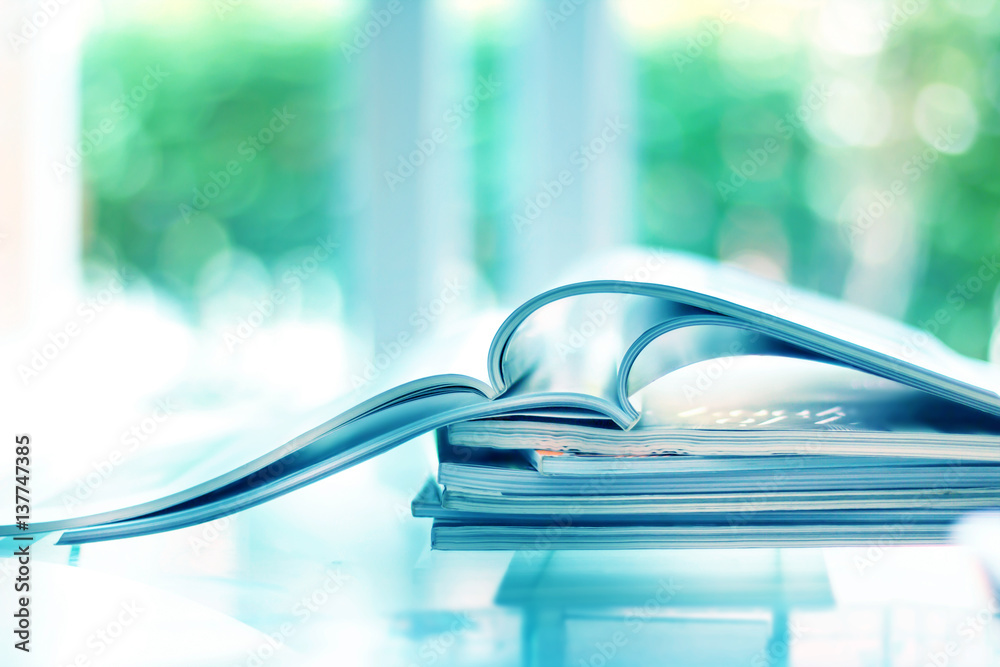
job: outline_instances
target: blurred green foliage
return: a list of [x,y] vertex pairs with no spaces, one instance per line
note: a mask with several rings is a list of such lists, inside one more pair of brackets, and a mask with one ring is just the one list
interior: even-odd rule
[[[472,160],[474,175],[471,182],[475,219],[473,223],[475,258],[476,264],[493,285],[502,286],[503,258],[501,250],[506,242],[509,224],[509,188],[506,165],[509,158],[509,146],[505,139],[510,134],[512,122],[503,116],[507,110],[507,91],[502,87],[498,93],[482,101],[473,114],[473,131]],[[473,77],[489,79],[501,70],[505,53],[503,45],[483,34],[475,42],[473,57]]]
[[[995,177],[1000,147],[1000,46],[997,25],[934,3],[878,27],[884,43],[876,53],[860,56],[832,53],[807,31],[815,25],[803,19],[790,36],[777,37],[736,22],[706,37],[707,18],[666,35],[656,44],[640,51],[636,66],[639,137],[637,204],[641,242],[725,258],[737,249],[769,257],[789,281],[841,297],[848,289],[852,267],[866,264],[872,278],[853,289],[910,291],[897,315],[932,332],[963,354],[986,358],[991,332],[1000,314],[995,304],[1000,275],[987,269],[1000,249],[1000,180]],[[969,147],[941,153],[919,130],[924,95],[932,98],[941,85],[961,99],[943,99],[938,120],[942,133],[961,112],[962,94],[971,102],[974,139]],[[877,113],[887,113],[886,128],[877,142],[829,137],[828,118],[839,113],[843,126],[872,124]],[[860,103],[838,98],[814,103],[817,81],[858,86]],[[862,215],[868,209],[881,213],[878,201],[896,183],[904,194],[873,220]],[[901,286],[875,279],[881,275],[905,280]],[[757,154],[762,164],[746,162]],[[986,280],[976,281],[981,268]],[[920,156],[932,157],[925,166]]]
[[[845,39],[846,29],[820,36],[817,14],[838,8],[804,8],[799,20],[780,10],[785,32],[771,35],[752,13],[770,11],[765,3],[706,33],[713,12],[665,27],[653,40],[637,40],[632,49],[636,96],[636,242],[747,262],[800,285],[840,297],[894,289],[893,313],[932,331],[960,352],[984,358],[998,314],[996,297],[1000,274],[975,281],[1000,250],[1000,180],[994,175],[1000,148],[1000,28],[989,20],[962,14],[949,5],[930,4],[879,27],[878,47],[861,54],[841,52],[821,39]],[[91,257],[135,266],[184,303],[194,302],[206,264],[227,249],[244,250],[275,272],[284,257],[345,226],[351,199],[347,144],[356,87],[339,47],[355,26],[345,17],[277,16],[264,3],[237,7],[222,17],[208,10],[171,26],[156,22],[119,22],[89,38],[81,76],[87,251]],[[485,278],[501,291],[509,257],[511,145],[518,128],[507,90],[481,104],[473,116],[469,183],[474,203],[475,260]],[[522,41],[489,25],[471,43],[468,81],[503,70]],[[953,123],[963,126],[970,145],[935,153],[930,129]],[[260,149],[246,148],[250,138],[262,139],[278,108],[295,116]],[[903,194],[882,213],[879,202],[898,180]],[[934,151],[932,165],[914,170],[912,159]]]
[[179,16],[176,25],[132,21],[109,25],[88,38],[82,64],[82,144],[85,190],[85,245],[90,258],[131,265],[184,304],[192,305],[201,273],[211,258],[228,249],[247,251],[273,271],[284,254],[309,246],[342,226],[346,165],[345,111],[352,95],[339,46],[342,26],[332,19],[305,21],[291,17],[278,17],[249,4],[221,14],[210,11]]

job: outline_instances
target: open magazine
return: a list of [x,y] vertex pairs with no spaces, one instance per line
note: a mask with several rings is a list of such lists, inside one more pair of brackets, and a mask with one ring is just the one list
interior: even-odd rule
[[[879,510],[890,519],[947,473],[947,504],[933,506],[933,524],[913,523],[915,539],[942,539],[944,523],[960,512],[1000,504],[1000,374],[994,366],[956,354],[929,334],[851,306],[686,254],[625,250],[565,284],[538,295],[514,310],[496,332],[487,358],[488,382],[461,375],[433,376],[398,386],[335,416],[249,462],[152,499],[88,514],[62,509],[36,517],[28,533],[60,533],[58,544],[71,544],[144,535],[202,523],[246,509],[357,464],[432,430],[441,433],[442,475],[414,501],[415,515],[434,517],[455,548],[515,548],[538,527],[537,516],[555,516],[570,502],[587,545],[595,546],[594,531],[619,539],[624,525],[638,546],[693,545],[706,533],[695,514],[708,512],[715,527],[743,494],[760,490],[745,480],[787,469],[787,479],[757,506],[768,512],[788,512],[804,501],[809,512]],[[726,542],[738,530],[767,537],[761,544],[788,538],[802,544],[801,534],[836,515],[804,515],[805,526],[779,514],[755,515],[754,520],[708,533],[708,543]],[[508,529],[510,539],[478,539],[499,525]],[[26,534],[12,525],[0,526],[0,538]],[[659,518],[652,524],[627,520],[642,513]],[[871,525],[844,535],[872,533]]]

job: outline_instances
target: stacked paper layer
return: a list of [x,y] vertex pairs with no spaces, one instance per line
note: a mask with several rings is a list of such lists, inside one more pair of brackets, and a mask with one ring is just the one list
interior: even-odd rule
[[[759,547],[912,544],[948,542],[953,524],[965,514],[1000,507],[1000,463],[995,462],[997,445],[973,437],[964,449],[953,446],[947,451],[965,458],[921,457],[920,444],[930,441],[920,433],[908,441],[896,434],[898,457],[869,446],[833,454],[791,454],[771,440],[740,450],[744,440],[737,436],[705,437],[719,455],[640,453],[661,450],[664,441],[644,432],[633,449],[627,443],[628,433],[577,425],[566,428],[561,452],[537,449],[560,441],[560,424],[531,422],[518,434],[516,421],[460,424],[439,434],[439,480],[429,481],[413,503],[414,516],[433,518],[432,546],[439,549],[487,550],[614,549],[706,547],[722,545]],[[584,453],[589,436],[602,444],[595,448],[607,451],[609,442],[618,442],[620,455]],[[845,432],[830,431],[835,446]],[[785,433],[784,440],[794,442],[794,433]],[[519,436],[525,448],[513,448]],[[494,438],[496,447],[482,446]]]

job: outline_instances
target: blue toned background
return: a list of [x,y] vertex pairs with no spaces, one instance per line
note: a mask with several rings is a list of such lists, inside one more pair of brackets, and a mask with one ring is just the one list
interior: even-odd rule
[[[53,505],[85,504],[239,448],[240,432],[327,413],[404,378],[453,369],[485,377],[485,347],[502,316],[589,256],[625,244],[690,251],[847,300],[926,329],[965,355],[1000,358],[1000,178],[1000,7],[992,0],[783,1],[525,0],[9,0],[0,7],[0,344],[5,366],[0,388],[16,424],[36,439],[37,492]],[[80,595],[48,591],[67,611],[53,630],[70,638],[55,659],[95,658],[86,634],[117,614],[117,600],[145,594],[162,613],[124,638],[105,664],[137,664],[129,646],[157,646],[165,665],[188,627],[166,622],[186,615],[219,630],[191,641],[221,651],[203,664],[252,664],[277,632],[290,665],[335,651],[356,664],[517,664],[527,655],[533,626],[560,633],[551,616],[493,604],[510,557],[428,554],[426,523],[409,518],[409,502],[436,464],[430,440],[426,440],[217,525],[38,556],[73,572],[49,575]],[[958,553],[931,550],[875,557],[873,575],[852,566],[865,552],[826,556],[840,606],[826,616],[793,615],[815,631],[792,648],[793,664],[814,664],[826,654],[839,665],[926,658],[959,624],[939,607],[983,609],[984,579]],[[713,616],[737,623],[747,654],[781,664],[789,652],[766,642],[782,610],[730,610]],[[718,640],[685,627],[646,636],[649,652],[677,644],[676,660],[691,660]],[[600,662],[600,629],[567,631],[571,664]],[[776,595],[773,570],[748,565],[762,596]],[[101,590],[117,591],[99,614],[82,607]],[[730,571],[742,556],[720,556],[719,572]]]

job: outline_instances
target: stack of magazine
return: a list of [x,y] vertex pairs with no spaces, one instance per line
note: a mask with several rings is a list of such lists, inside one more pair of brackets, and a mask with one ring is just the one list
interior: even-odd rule
[[[931,543],[947,541],[954,523],[968,513],[1000,507],[1000,373],[995,366],[958,355],[929,334],[846,304],[687,255],[636,250],[618,254],[516,308],[495,334],[487,360],[489,383],[461,375],[438,375],[403,384],[336,415],[243,464],[199,478],[186,477],[182,487],[149,492],[127,507],[89,513],[61,508],[31,526],[29,532],[57,532],[62,545],[128,537],[195,525],[248,508],[354,465],[430,431],[437,434],[440,461],[437,480],[429,481],[412,504],[414,516],[433,518],[432,545],[442,549],[563,549]],[[2,526],[0,538],[23,533],[14,526]]]
[[439,475],[425,486],[412,505],[414,516],[434,518],[432,545],[442,549],[524,549],[761,546],[936,543],[948,540],[952,525],[966,513],[1000,505],[1000,474],[997,436],[989,432],[990,421],[963,408],[942,405],[892,381],[873,381],[846,367],[812,361],[748,356],[729,360],[716,381],[718,391],[689,404],[677,390],[721,366],[694,364],[642,391],[644,414],[628,432],[599,421],[532,416],[505,417],[456,423],[438,431]]

